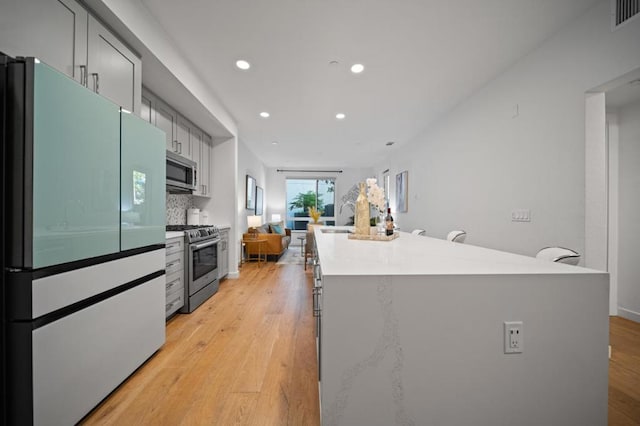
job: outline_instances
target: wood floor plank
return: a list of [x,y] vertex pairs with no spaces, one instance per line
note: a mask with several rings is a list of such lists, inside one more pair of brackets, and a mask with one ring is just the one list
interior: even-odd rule
[[609,426],[640,426],[640,324],[628,320],[620,317],[610,317],[610,342],[612,349],[612,355],[609,364],[609,417],[608,422]]
[[[167,323],[166,343],[158,352],[81,422],[87,425],[149,425],[319,425],[319,409],[314,321],[311,296],[312,282],[310,268],[305,272],[302,265],[279,265],[269,262],[265,264],[245,264],[238,280],[224,280],[218,293],[192,314],[176,316]],[[640,324],[613,316],[610,321],[610,337],[612,356],[609,366],[609,426],[640,426]]]

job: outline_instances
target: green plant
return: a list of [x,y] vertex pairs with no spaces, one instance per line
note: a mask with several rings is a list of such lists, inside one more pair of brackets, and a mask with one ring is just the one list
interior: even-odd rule
[[305,212],[307,212],[309,207],[312,207],[320,209],[323,205],[323,202],[321,196],[316,197],[316,193],[310,190],[305,193],[298,193],[294,199],[289,203],[289,210],[293,210],[297,208],[301,209]]

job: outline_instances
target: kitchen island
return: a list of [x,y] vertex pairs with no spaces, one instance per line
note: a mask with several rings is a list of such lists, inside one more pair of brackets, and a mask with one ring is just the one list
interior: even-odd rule
[[[314,301],[319,315],[318,330],[321,412],[323,425],[603,425],[607,423],[608,335],[608,273],[601,272],[478,247],[404,233],[394,241],[349,240],[341,228],[317,227],[314,231],[318,266],[314,270],[316,287]],[[517,353],[505,353],[505,322],[521,322]]]

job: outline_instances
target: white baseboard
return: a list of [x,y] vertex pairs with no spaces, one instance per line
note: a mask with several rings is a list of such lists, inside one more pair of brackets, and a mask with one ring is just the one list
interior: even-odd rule
[[240,275],[238,271],[234,271],[236,272],[229,272],[226,277],[228,279],[238,279]]
[[640,323],[640,313],[627,309],[623,308],[619,306],[618,309],[618,315],[624,318]]

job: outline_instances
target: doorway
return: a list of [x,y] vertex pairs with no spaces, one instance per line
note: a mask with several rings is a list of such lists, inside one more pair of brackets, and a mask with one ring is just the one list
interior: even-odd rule
[[640,250],[640,223],[637,219],[640,206],[640,110],[640,68],[590,91],[586,94],[585,163],[585,182],[586,186],[585,207],[585,266],[610,272],[610,298],[609,313],[640,322],[640,266],[635,258]]

